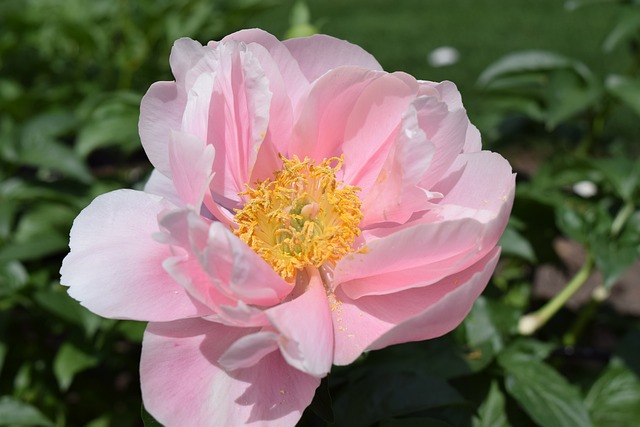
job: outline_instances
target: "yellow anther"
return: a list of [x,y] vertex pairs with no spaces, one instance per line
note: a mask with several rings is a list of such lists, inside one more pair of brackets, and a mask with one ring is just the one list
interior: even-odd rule
[[360,235],[359,224],[362,218],[359,199],[356,194],[359,188],[352,186],[343,186],[336,178],[336,173],[342,166],[343,158],[330,158],[317,165],[307,158],[301,160],[296,155],[291,159],[281,158],[284,168],[274,173],[274,177],[257,183],[240,194],[249,198],[243,208],[236,211],[235,221],[239,227],[233,231],[274,268],[277,273],[287,280],[292,281],[297,271],[309,266],[319,267],[326,262],[335,262],[351,251],[354,239]]

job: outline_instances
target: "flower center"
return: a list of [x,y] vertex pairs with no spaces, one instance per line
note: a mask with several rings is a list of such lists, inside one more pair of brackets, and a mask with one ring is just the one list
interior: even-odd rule
[[[336,179],[336,173],[342,166],[343,158],[327,158],[317,166],[308,158],[301,160],[295,155],[292,159],[281,158],[284,167],[274,174],[274,178],[258,182],[252,187],[247,185],[247,190],[241,193],[249,198],[243,208],[236,211],[235,220],[239,227],[233,232],[270,264],[285,280],[292,281],[297,271],[309,266],[321,267],[325,262],[335,262],[351,251],[354,238],[360,235],[359,224],[362,218],[361,203],[356,194],[359,188],[352,186],[342,186]],[[333,168],[331,163],[338,163]]]

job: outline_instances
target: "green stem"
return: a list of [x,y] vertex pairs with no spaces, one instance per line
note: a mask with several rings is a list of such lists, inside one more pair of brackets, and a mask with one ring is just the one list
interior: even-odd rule
[[568,300],[577,292],[586,281],[590,274],[593,266],[593,263],[590,255],[588,255],[583,266],[570,281],[564,289],[537,311],[528,314],[522,317],[519,322],[519,332],[523,335],[528,335],[532,334],[537,330],[546,324],[549,319],[561,308],[565,305]]
[[568,347],[573,347],[575,345],[593,316],[596,312],[601,302],[601,300],[592,297],[588,304],[580,310],[577,318],[570,329],[563,337],[563,344]]
[[633,203],[629,201],[623,207],[617,214],[615,218],[611,227],[611,236],[616,237],[624,226],[626,222],[633,213],[635,209],[635,207]]

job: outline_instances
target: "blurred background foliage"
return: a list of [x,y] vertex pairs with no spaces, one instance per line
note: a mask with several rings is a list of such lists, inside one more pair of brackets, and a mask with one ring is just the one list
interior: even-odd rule
[[[628,0],[539,1],[511,0],[354,0],[350,1],[234,0],[5,0],[0,2],[0,426],[153,426],[154,420],[142,410],[137,372],[143,323],[98,318],[67,296],[58,274],[73,219],[96,195],[121,187],[140,188],[151,171],[136,134],[140,98],[153,81],[172,79],[167,60],[173,41],[184,35],[205,42],[241,28],[259,26],[282,38],[323,32],[357,43],[375,55],[387,71],[402,70],[426,80],[452,80],[458,84],[473,122],[481,128],[486,148],[505,154],[519,174],[513,217],[503,238],[503,257],[494,278],[463,324],[452,333],[432,341],[401,345],[364,355],[353,366],[337,368],[322,385],[300,425],[321,426],[334,421],[336,426],[632,426],[640,419],[640,11],[640,2]],[[427,59],[440,47],[452,47],[456,57],[446,65]]]

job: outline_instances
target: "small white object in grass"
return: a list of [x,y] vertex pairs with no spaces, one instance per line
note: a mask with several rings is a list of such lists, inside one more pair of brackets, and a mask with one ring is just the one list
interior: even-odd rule
[[584,180],[578,182],[573,185],[573,191],[578,195],[584,198],[588,198],[592,197],[596,195],[598,191],[596,184],[591,181]]
[[521,317],[518,324],[518,330],[520,334],[525,336],[533,334],[539,327],[539,320],[535,313],[531,313]]
[[428,61],[431,66],[436,67],[440,67],[452,65],[458,62],[460,55],[459,51],[453,47],[449,46],[442,46],[437,48],[430,52],[428,56]]

